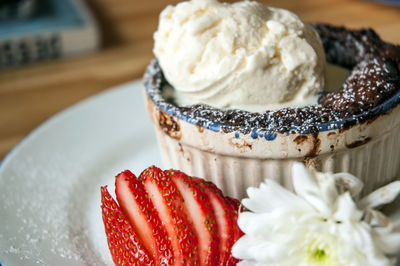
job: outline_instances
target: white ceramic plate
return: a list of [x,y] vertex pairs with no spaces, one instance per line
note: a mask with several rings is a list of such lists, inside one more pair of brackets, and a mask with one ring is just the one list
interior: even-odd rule
[[143,102],[141,82],[134,82],[110,90],[82,102],[55,116],[35,130],[10,152],[0,167],[0,265],[6,266],[43,265],[112,265],[106,242],[101,216],[100,203],[100,186],[108,184],[110,193],[113,192],[114,175],[127,168],[137,174],[151,164],[160,165],[160,158],[151,122],[147,116]]
[[128,168],[137,174],[151,164],[160,165],[160,158],[151,122],[146,113],[143,101],[143,91],[140,82],[134,82],[110,90],[82,102],[58,114],[35,130],[13,149],[0,167],[0,262],[3,266],[26,265],[107,265],[112,263],[107,246],[101,217],[100,200],[100,186],[108,184],[111,193],[115,174]]

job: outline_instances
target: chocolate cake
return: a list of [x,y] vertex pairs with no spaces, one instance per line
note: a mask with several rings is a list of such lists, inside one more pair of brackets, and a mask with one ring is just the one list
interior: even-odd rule
[[233,109],[223,110],[214,108],[204,104],[199,104],[188,106],[178,106],[170,100],[163,97],[163,88],[168,85],[156,60],[151,63],[145,75],[145,85],[147,93],[152,100],[160,109],[185,121],[217,132],[221,130],[226,133],[235,131],[245,134],[252,132],[264,134],[285,133],[289,134],[297,132],[303,134],[335,129],[344,129],[359,123],[374,119],[379,115],[387,112],[400,102],[400,46],[387,43],[381,40],[377,34],[371,29],[351,30],[341,27],[322,24],[314,24],[323,44],[328,62],[351,70],[351,74],[344,83],[341,88],[334,92],[320,94],[318,104],[297,108],[283,108],[275,111],[265,110],[264,112],[256,113]]

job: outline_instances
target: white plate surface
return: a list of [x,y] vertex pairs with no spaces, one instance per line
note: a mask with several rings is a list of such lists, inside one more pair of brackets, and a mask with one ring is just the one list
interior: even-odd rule
[[111,259],[107,246],[101,217],[100,200],[100,186],[109,184],[109,191],[113,191],[114,176],[122,170],[129,169],[138,174],[149,165],[160,165],[160,158],[151,122],[146,113],[143,101],[143,88],[139,81],[112,89],[82,102],[58,114],[35,130],[11,151],[0,167],[0,265],[111,265]]
[[[0,167],[0,265],[6,266],[13,265],[112,265],[106,242],[100,207],[100,186],[108,184],[110,193],[114,190],[114,176],[122,170],[129,169],[138,174],[144,169],[153,164],[161,166],[161,162],[151,122],[145,111],[141,83],[137,81],[110,90],[82,102],[58,114],[35,130],[10,152]],[[396,212],[399,220],[400,212]]]

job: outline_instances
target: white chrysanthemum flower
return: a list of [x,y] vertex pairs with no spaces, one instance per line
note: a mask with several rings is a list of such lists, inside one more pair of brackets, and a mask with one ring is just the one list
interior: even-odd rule
[[395,265],[395,260],[391,255],[397,254],[400,250],[400,221],[396,224],[374,208],[392,202],[398,195],[400,191],[400,181],[394,182],[377,190],[366,197],[358,201],[354,199],[361,191],[363,185],[361,181],[352,175],[345,173],[334,174],[328,173],[321,173],[305,168],[301,163],[295,163],[292,170],[293,176],[294,193],[287,190],[272,180],[266,180],[257,188],[250,187],[247,191],[249,198],[243,200],[242,204],[250,211],[239,213],[238,224],[245,235],[238,240],[233,247],[232,252],[233,256],[242,260],[239,265],[272,265],[287,266],[298,265],[311,266],[315,265],[334,266]]

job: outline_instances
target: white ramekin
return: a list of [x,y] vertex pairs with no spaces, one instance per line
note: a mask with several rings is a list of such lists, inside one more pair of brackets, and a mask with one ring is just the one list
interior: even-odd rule
[[363,193],[366,194],[378,187],[400,177],[400,107],[398,103],[400,98],[400,92],[376,109],[377,114],[374,118],[344,129],[335,129],[329,130],[329,125],[317,133],[309,134],[303,134],[295,132],[288,134],[274,133],[262,134],[255,131],[243,135],[236,132],[226,133],[197,126],[181,117],[177,117],[167,109],[156,105],[149,95],[145,92],[145,100],[148,112],[155,126],[162,157],[165,168],[172,168],[181,170],[190,175],[204,178],[213,182],[228,195],[240,199],[246,196],[246,188],[250,186],[258,186],[263,179],[268,178],[276,180],[288,188],[292,188],[291,171],[291,164],[295,161],[304,162],[306,166],[329,172],[349,172],[361,179],[364,183]]

